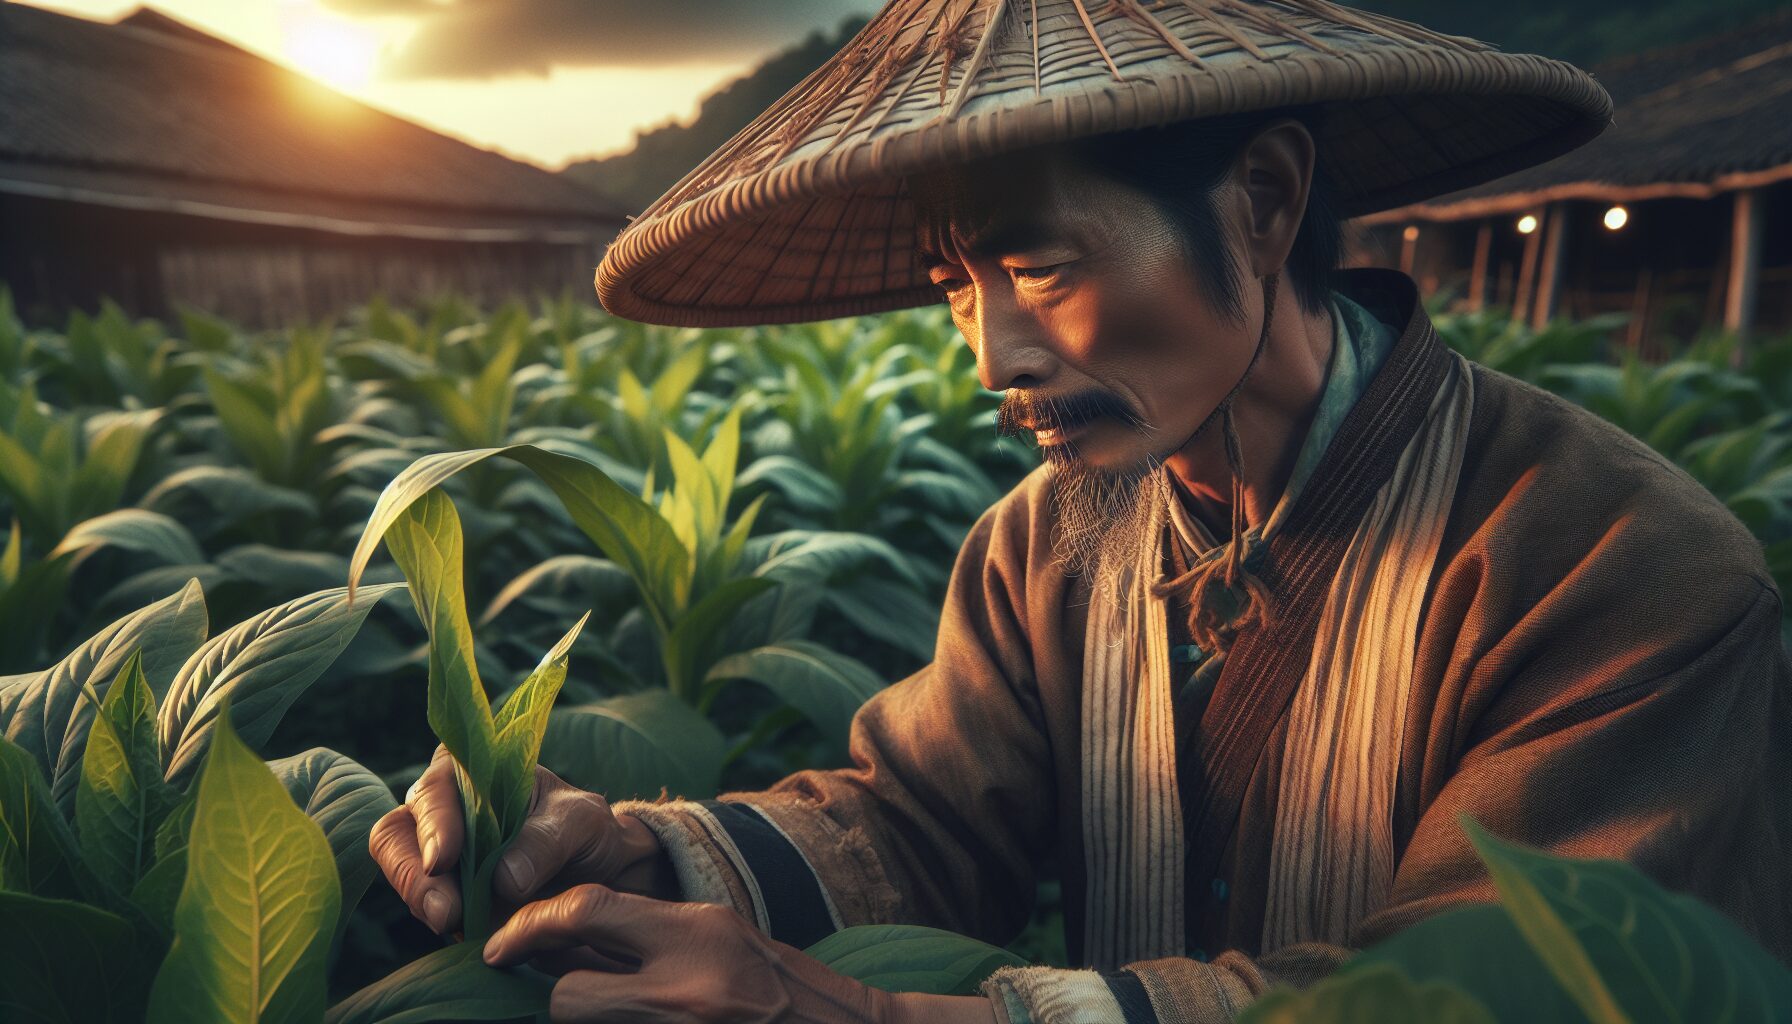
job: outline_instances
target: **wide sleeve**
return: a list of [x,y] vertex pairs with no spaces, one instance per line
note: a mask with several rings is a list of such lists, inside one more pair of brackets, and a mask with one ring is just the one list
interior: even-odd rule
[[798,773],[761,792],[723,794],[718,800],[618,804],[617,811],[634,814],[656,833],[672,859],[686,898],[731,906],[775,938],[800,948],[839,928],[870,923],[924,923],[1002,943],[1024,926],[1034,895],[1038,865],[1054,845],[1056,795],[1023,614],[1032,516],[1026,494],[1017,492],[983,516],[966,537],[950,579],[934,660],[908,679],[887,688],[865,704],[852,723],[849,768]]
[[1698,590],[1704,607],[1682,615],[1681,630],[1624,643],[1598,643],[1576,631],[1570,619],[1595,620],[1546,606],[1511,630],[1502,649],[1463,663],[1447,685],[1463,708],[1461,740],[1399,857],[1388,903],[1358,926],[1348,947],[1298,944],[1252,956],[1230,950],[1208,962],[1179,958],[1146,961],[1109,972],[1024,968],[1001,971],[984,986],[1014,1024],[1107,1021],[1202,1024],[1229,1021],[1272,985],[1306,986],[1330,973],[1354,953],[1430,916],[1467,904],[1496,901],[1497,893],[1459,825],[1464,813],[1499,836],[1565,856],[1625,860],[1667,888],[1692,894],[1730,916],[1778,956],[1786,956],[1791,912],[1785,886],[1788,754],[1792,744],[1786,697],[1792,675],[1781,643],[1780,597],[1765,580],[1746,578]]

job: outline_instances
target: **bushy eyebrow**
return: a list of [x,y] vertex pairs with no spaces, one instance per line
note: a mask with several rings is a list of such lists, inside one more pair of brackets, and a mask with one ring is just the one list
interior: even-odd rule
[[[1031,250],[1061,240],[1061,233],[1041,221],[1029,219],[1017,219],[1005,221],[994,221],[971,230],[954,233],[954,250],[969,255],[990,258]],[[939,237],[943,232],[941,227],[930,227],[922,231],[917,246],[917,253],[922,266],[927,269],[955,263],[945,256],[939,243]]]

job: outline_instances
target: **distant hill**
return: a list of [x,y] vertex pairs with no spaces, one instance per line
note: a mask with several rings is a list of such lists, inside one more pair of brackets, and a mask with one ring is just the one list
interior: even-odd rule
[[[1685,41],[1734,27],[1780,8],[1787,0],[1506,0],[1491,4],[1481,0],[1357,0],[1349,5],[1415,21],[1436,29],[1489,41],[1509,52],[1536,52],[1588,66],[1610,58]],[[638,212],[845,44],[865,23],[855,18],[832,33],[817,33],[707,97],[691,125],[670,125],[638,134],[635,149],[611,158],[573,162],[562,173],[611,197]]]
[[637,134],[636,148],[614,157],[570,163],[561,173],[623,203],[629,210],[638,212],[848,42],[865,25],[865,19],[848,19],[832,33],[814,32],[795,47],[782,52],[704,99],[692,124],[672,124]]

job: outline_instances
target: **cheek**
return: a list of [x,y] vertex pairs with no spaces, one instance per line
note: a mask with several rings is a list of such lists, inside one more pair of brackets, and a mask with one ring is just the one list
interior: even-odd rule
[[1214,337],[1215,320],[1186,276],[1161,271],[1140,273],[1079,288],[1073,300],[1066,303],[1068,323],[1062,337],[1073,338],[1074,358],[1090,375],[1126,385],[1141,393],[1168,388],[1182,388],[1204,374],[1206,340]]

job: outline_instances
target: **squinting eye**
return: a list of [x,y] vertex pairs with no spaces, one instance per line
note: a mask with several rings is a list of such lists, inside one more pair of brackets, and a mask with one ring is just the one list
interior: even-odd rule
[[1017,267],[1011,268],[1011,274],[1016,278],[1028,280],[1042,280],[1056,275],[1065,264],[1061,263],[1052,265],[1037,267]]

